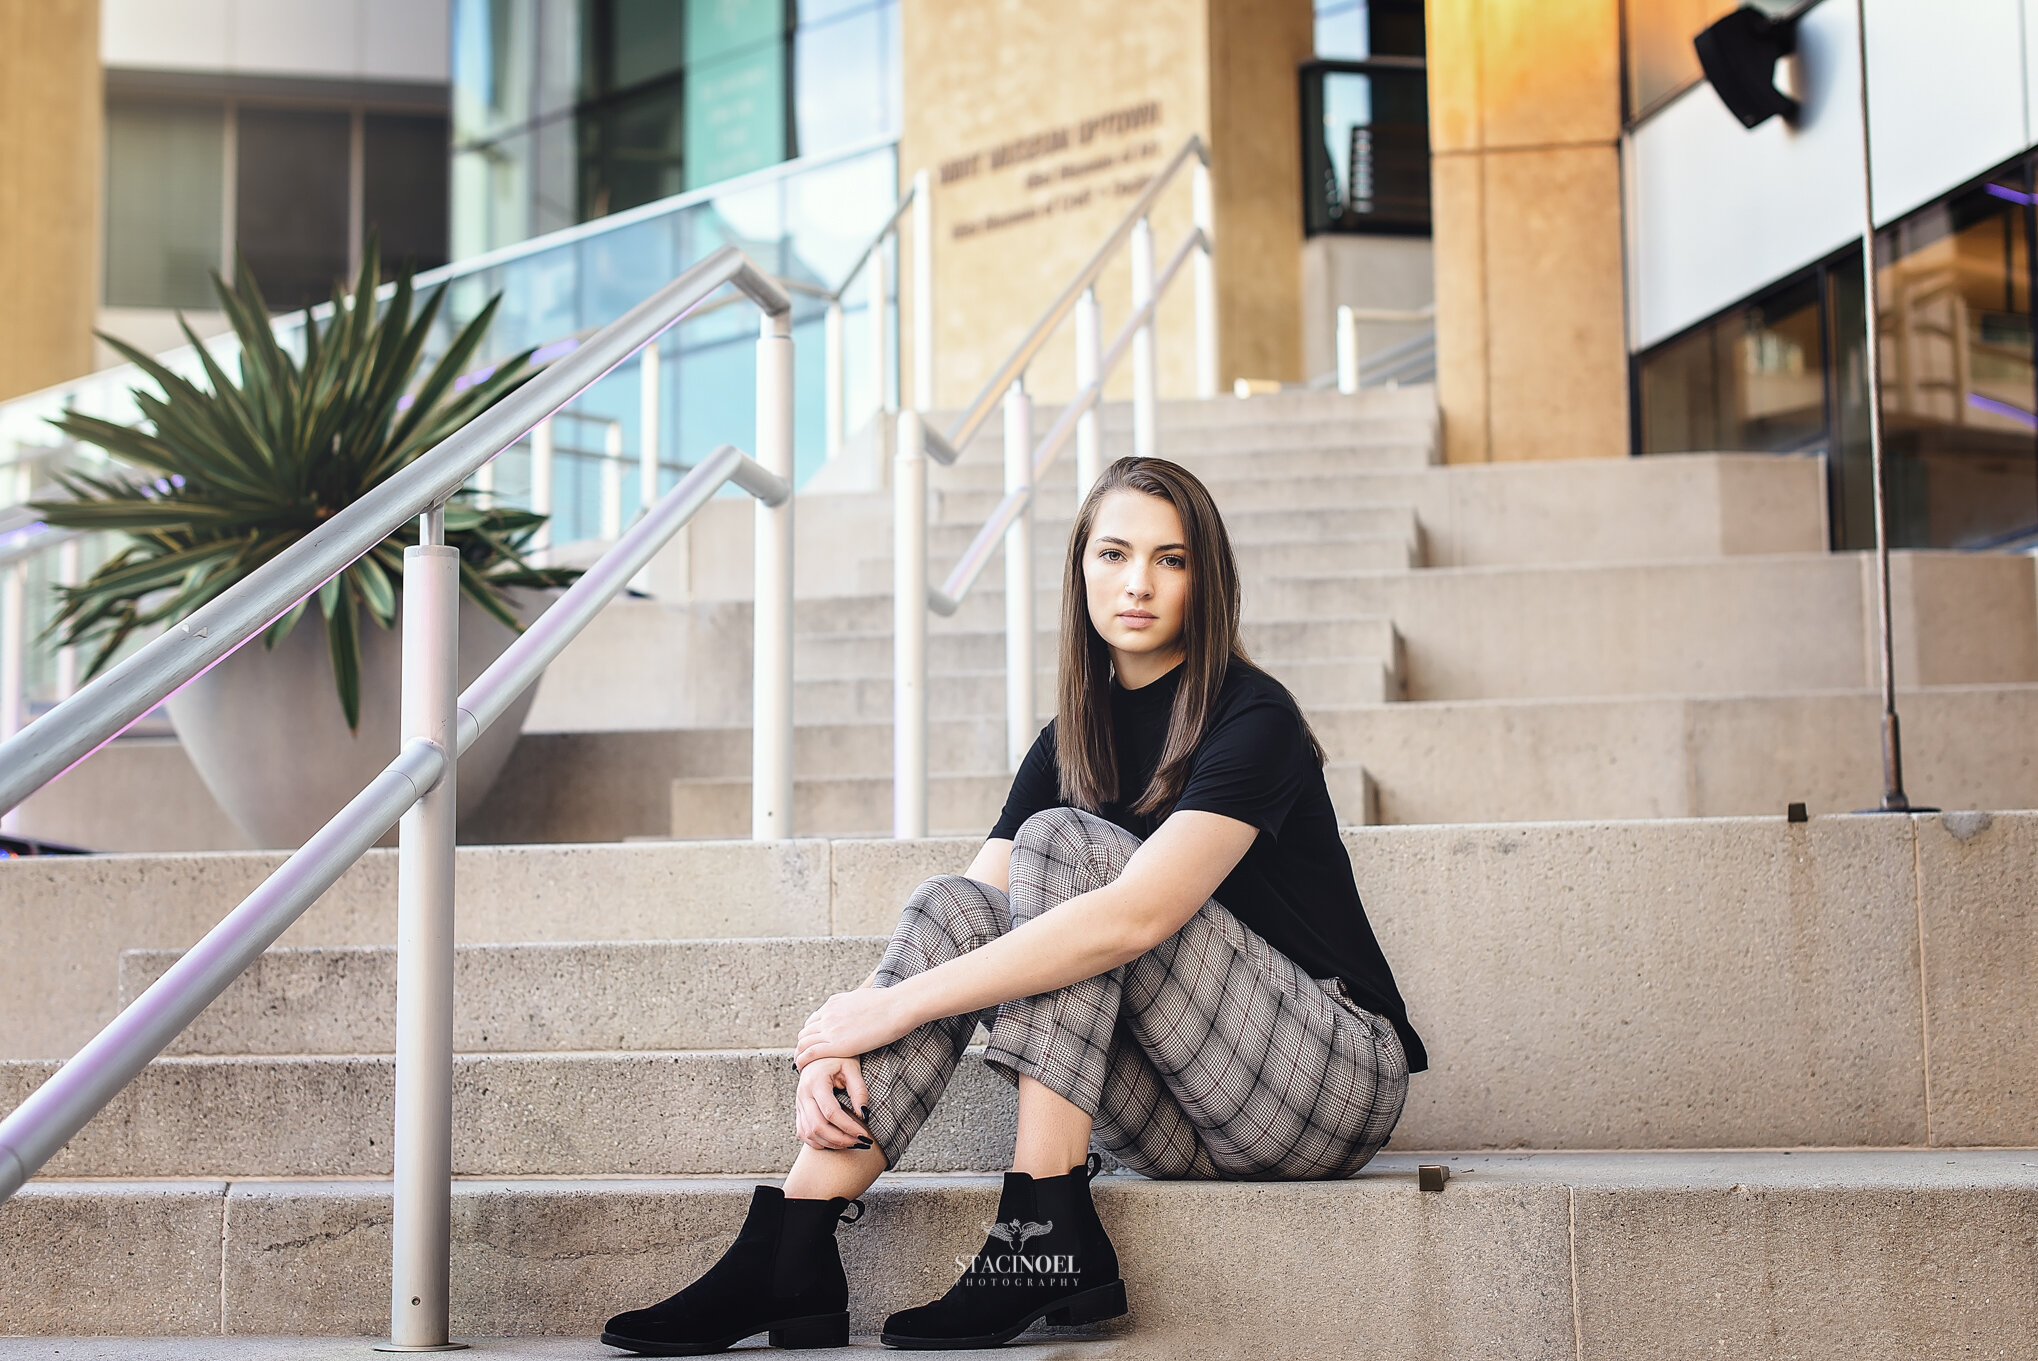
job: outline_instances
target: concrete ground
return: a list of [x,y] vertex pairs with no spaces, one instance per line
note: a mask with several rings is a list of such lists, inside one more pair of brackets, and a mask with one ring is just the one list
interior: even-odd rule
[[[169,1361],[370,1361],[377,1356],[371,1338],[0,1338],[0,1361]],[[628,1355],[586,1338],[522,1338],[466,1339],[470,1349],[457,1355],[518,1361],[565,1361],[583,1358],[620,1358]],[[1008,1361],[1071,1361],[1078,1357],[1109,1357],[1115,1350],[1108,1339],[1085,1338],[1005,1347],[997,1354]],[[882,1347],[875,1338],[858,1338],[848,1348],[805,1351],[800,1355],[820,1361],[835,1357],[905,1354]],[[760,1336],[733,1349],[731,1354],[773,1353]]]

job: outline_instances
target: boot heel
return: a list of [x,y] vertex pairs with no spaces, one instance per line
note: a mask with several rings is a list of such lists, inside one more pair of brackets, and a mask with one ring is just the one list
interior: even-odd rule
[[1119,1280],[1085,1292],[1075,1297],[1064,1306],[1048,1313],[1045,1317],[1049,1324],[1064,1325],[1092,1323],[1122,1316],[1128,1312],[1124,1283]]
[[817,1315],[783,1321],[769,1330],[768,1339],[771,1346],[783,1349],[843,1348],[848,1345],[849,1332],[848,1315],[845,1311],[838,1314]]

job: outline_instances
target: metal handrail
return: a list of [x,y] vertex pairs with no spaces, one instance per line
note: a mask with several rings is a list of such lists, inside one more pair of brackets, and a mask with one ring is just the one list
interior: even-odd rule
[[[1201,398],[1215,396],[1217,376],[1213,201],[1208,153],[1200,137],[1191,135],[1160,171],[943,437],[929,429],[922,410],[901,412],[894,472],[894,836],[908,839],[927,833],[927,614],[952,615],[979,576],[1002,536],[1007,564],[1005,607],[1008,764],[1015,770],[1034,740],[1034,630],[1032,590],[1032,508],[1038,479],[1073,435],[1077,446],[1077,494],[1079,498],[1100,472],[1101,434],[1096,411],[1109,375],[1129,350],[1133,360],[1134,452],[1150,456],[1157,448],[1156,324],[1159,300],[1185,263],[1196,262],[1196,391]],[[927,583],[927,461],[951,464],[1001,400],[1005,411],[1005,494],[939,589]],[[1032,407],[1023,377],[1052,334],[1072,313],[1075,319],[1077,393],[1037,447],[1032,438]],[[1192,229],[1156,277],[1150,211],[1184,164],[1193,163]],[[1133,311],[1107,351],[1101,352],[1096,283],[1117,250],[1129,244]],[[932,327],[931,315],[918,324],[923,334]]]
[[0,745],[0,811],[10,810],[277,619],[408,521],[450,497],[481,466],[595,383],[724,285],[734,285],[772,316],[789,315],[791,299],[738,249],[727,245],[687,271],[530,381],[180,623]]
[[1206,170],[1210,159],[1200,135],[1192,134],[1153,178],[1129,211],[1067,285],[944,436],[948,447],[958,450],[967,445],[1009,388],[1028,368],[1055,329],[1066,319],[1083,293],[1092,288],[1115,253],[1142,221],[1184,163],[1193,156]]
[[833,289],[818,291],[827,303],[824,319],[825,374],[824,429],[827,461],[833,462],[842,454],[848,435],[843,299],[853,282],[867,271],[874,407],[881,413],[895,412],[898,405],[890,366],[893,331],[889,315],[889,283],[882,246],[887,239],[898,237],[909,209],[912,213],[914,250],[914,398],[917,406],[929,403],[933,381],[932,318],[932,196],[928,171],[917,172],[885,221],[874,232]]
[[[732,481],[758,499],[753,760],[753,837],[787,837],[791,807],[793,367],[790,298],[737,249],[727,246],[695,266],[324,525],[0,747],[0,788],[11,805],[225,656],[418,514],[420,542],[404,553],[402,746],[392,763],[195,946],[0,1123],[0,1203],[44,1165],[399,819],[398,972],[391,1334],[396,1350],[433,1350],[447,1345],[449,1317],[454,857],[458,759],[721,486]],[[470,475],[726,285],[738,287],[764,314],[758,348],[757,461],[724,444],[690,472],[465,690],[456,695],[460,554],[445,543],[445,504]]]
[[925,185],[925,176],[915,176],[898,200],[893,211],[871,236],[861,252],[844,272],[839,283],[831,290],[821,290],[819,295],[838,303],[842,296],[870,259],[883,243],[897,228],[901,220],[923,192]]

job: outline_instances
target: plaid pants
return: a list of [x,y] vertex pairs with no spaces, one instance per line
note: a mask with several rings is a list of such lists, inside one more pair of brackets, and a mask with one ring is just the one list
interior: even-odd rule
[[[991,1027],[985,1060],[1010,1081],[1027,1074],[1093,1116],[1093,1142],[1133,1170],[1154,1178],[1331,1179],[1351,1176],[1385,1144],[1402,1110],[1408,1077],[1406,1057],[1392,1024],[1349,1001],[1336,979],[1314,980],[1213,898],[1173,935],[1125,965],[1054,991],[931,1022],[860,1059],[870,1101],[869,1131],[891,1165],[897,1162],[938,1101],[980,1020]],[[1030,817],[1014,838],[1008,894],[971,879],[946,874],[924,881],[907,902],[875,978],[882,987],[941,964],[1118,875],[1141,841],[1111,823],[1076,810],[1057,807]]]

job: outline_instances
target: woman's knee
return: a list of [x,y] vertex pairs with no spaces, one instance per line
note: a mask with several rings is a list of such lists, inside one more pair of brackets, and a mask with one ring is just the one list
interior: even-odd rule
[[909,899],[906,909],[909,914],[916,913],[936,923],[959,943],[972,948],[1005,933],[1009,907],[1003,905],[1003,895],[987,885],[960,875],[935,875],[922,882]]
[[1066,858],[1069,851],[1078,851],[1099,872],[1110,873],[1140,844],[1137,837],[1105,819],[1079,809],[1057,806],[1034,813],[1020,827],[1014,837],[1014,849],[1022,849],[1046,856]]

